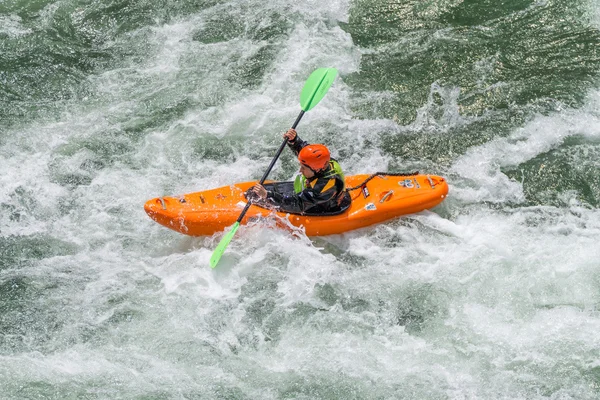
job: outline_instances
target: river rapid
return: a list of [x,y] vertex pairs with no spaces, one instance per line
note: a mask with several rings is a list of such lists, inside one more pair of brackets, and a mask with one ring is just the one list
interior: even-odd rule
[[[479,0],[336,0],[328,2],[185,0],[11,0],[0,3],[0,391],[1,399],[599,399],[600,387],[600,4],[590,0]],[[302,119],[297,131],[306,141],[327,143],[347,174],[418,171],[447,177],[450,197],[435,209],[342,235],[311,238],[257,224],[241,227],[215,271],[207,263],[222,235],[193,239],[159,226],[144,214],[143,203],[153,197],[185,193],[260,178],[299,111],[299,93],[308,75],[317,67],[336,67],[340,74],[324,99]],[[270,177],[290,180],[298,164],[287,149]]]

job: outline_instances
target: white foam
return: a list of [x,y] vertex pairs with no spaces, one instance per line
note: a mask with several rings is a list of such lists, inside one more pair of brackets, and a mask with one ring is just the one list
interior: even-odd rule
[[[386,170],[391,158],[382,151],[380,132],[398,134],[433,123],[425,104],[414,127],[400,127],[392,120],[353,120],[343,75],[357,70],[361,56],[348,35],[328,20],[347,20],[348,2],[308,2],[258,4],[246,17],[257,18],[264,10],[297,13],[288,38],[277,44],[283,47],[258,88],[239,88],[227,80],[237,60],[253,55],[257,46],[242,38],[214,45],[193,42],[194,24],[201,26],[211,9],[163,26],[134,32],[128,40],[143,37],[151,45],[144,65],[128,64],[90,79],[105,97],[67,109],[59,122],[40,121],[8,132],[0,156],[6,174],[0,176],[0,203],[10,203],[17,188],[24,187],[40,202],[39,215],[16,222],[2,215],[2,236],[42,233],[76,245],[74,252],[31,262],[31,266],[2,270],[2,282],[24,275],[32,281],[32,292],[39,289],[40,317],[45,327],[23,327],[35,350],[0,357],[1,382],[23,387],[37,381],[56,387],[68,383],[96,388],[120,387],[113,397],[160,396],[163,392],[212,398],[223,387],[238,397],[260,398],[303,397],[292,388],[307,382],[359,390],[364,382],[366,396],[389,398],[404,392],[430,398],[525,398],[548,383],[566,392],[548,391],[553,397],[572,397],[582,375],[598,365],[593,356],[599,347],[597,314],[600,217],[598,210],[579,207],[502,207],[524,198],[521,184],[506,177],[500,169],[514,167],[560,145],[565,138],[576,134],[596,139],[600,131],[600,92],[591,93],[586,107],[538,117],[510,135],[470,149],[450,166],[451,198],[441,213],[425,212],[355,232],[311,241],[300,233],[274,229],[271,220],[240,228],[215,271],[207,263],[223,233],[207,238],[187,238],[154,223],[143,213],[143,202],[150,197],[201,190],[259,177],[272,156],[268,150],[299,113],[299,91],[314,67],[335,66],[343,72],[320,104],[305,116],[298,129],[306,140],[330,139],[333,152],[350,154],[340,161],[348,174]],[[144,139],[128,139],[122,127],[154,117],[144,107],[154,101],[179,101],[183,90],[199,104],[169,125],[143,132]],[[134,148],[97,171],[86,171],[81,165],[94,154],[86,145],[108,133],[114,134],[111,140]],[[194,152],[195,142],[207,137],[245,141],[228,160],[201,159]],[[464,123],[455,112],[456,89],[432,85],[431,94],[446,96],[449,106],[442,122],[452,125]],[[69,188],[54,183],[49,165],[64,173],[87,174],[92,182]],[[411,309],[414,322],[402,317],[402,307]],[[68,201],[72,208],[56,213],[61,201]],[[190,74],[194,64],[202,73]]]
[[25,36],[33,32],[32,30],[23,26],[22,23],[22,18],[16,15],[10,15],[6,16],[0,16],[0,32],[14,38],[19,37]]
[[475,202],[487,201],[494,202],[521,202],[524,198],[520,182],[509,179],[500,169],[504,167],[515,167],[539,155],[559,146],[568,137],[578,135],[594,138],[600,137],[600,118],[598,114],[598,94],[595,92],[590,95],[590,103],[582,110],[569,110],[549,116],[540,116],[535,119],[505,138],[499,138],[468,150],[463,156],[455,161],[450,171],[471,182],[466,186],[453,188],[453,196],[458,196],[462,201]]

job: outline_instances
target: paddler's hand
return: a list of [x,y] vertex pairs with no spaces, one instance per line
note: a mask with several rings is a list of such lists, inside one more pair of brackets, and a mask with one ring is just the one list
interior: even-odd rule
[[267,191],[262,185],[258,184],[252,187],[252,192],[258,196],[261,200],[265,200],[267,196]]
[[296,139],[297,133],[294,128],[290,128],[283,136],[288,142],[292,142]]

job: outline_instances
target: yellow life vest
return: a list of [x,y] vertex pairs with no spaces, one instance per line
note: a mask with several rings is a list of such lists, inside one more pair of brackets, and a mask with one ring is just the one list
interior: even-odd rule
[[[331,168],[330,172],[323,178],[332,178],[337,175],[341,178],[344,183],[344,190],[345,188],[345,178],[343,173],[341,167],[337,161],[332,159],[328,162]],[[307,179],[301,174],[296,177],[294,183],[294,192],[297,194],[304,190],[308,185]]]

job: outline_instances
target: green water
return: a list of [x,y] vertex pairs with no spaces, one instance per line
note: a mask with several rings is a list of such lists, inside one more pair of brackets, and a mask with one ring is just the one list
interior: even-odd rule
[[[594,399],[600,396],[599,362],[600,205],[600,6],[590,1],[495,1],[479,0],[308,2],[208,1],[5,1],[0,4],[0,275],[0,399]],[[190,239],[152,223],[141,208],[147,199],[260,178],[299,109],[299,93],[307,76],[317,67],[335,67],[341,73],[323,101],[304,117],[298,129],[304,139],[329,145],[347,174],[415,170],[447,177],[451,196],[437,209],[348,234],[322,238],[299,237],[258,225],[241,228],[215,271],[207,263],[221,236]],[[298,165],[287,151],[270,176],[288,180]]]

